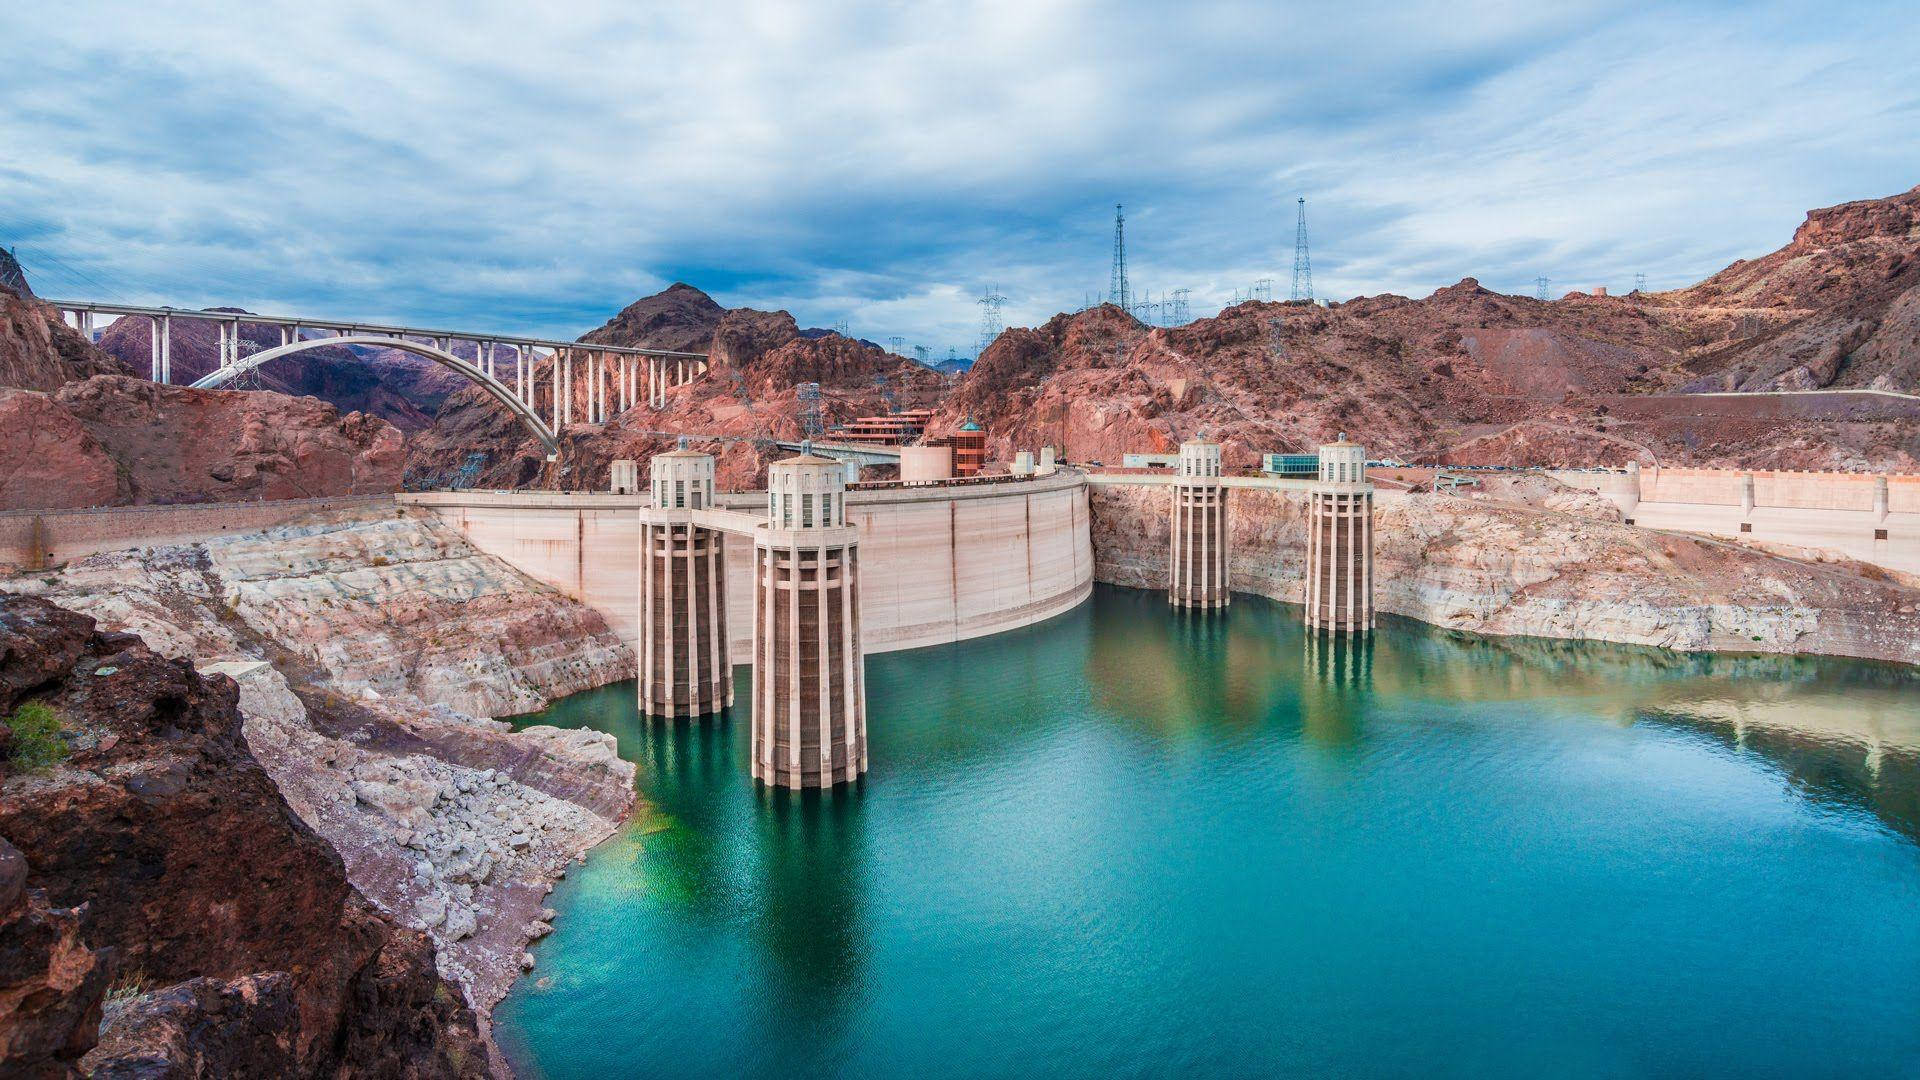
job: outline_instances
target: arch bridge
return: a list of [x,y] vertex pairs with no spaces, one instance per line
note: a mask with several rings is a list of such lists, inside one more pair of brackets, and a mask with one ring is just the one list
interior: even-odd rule
[[[190,385],[196,388],[215,389],[268,362],[331,346],[360,346],[395,349],[430,360],[473,381],[507,409],[541,442],[550,461],[559,456],[558,434],[575,421],[597,425],[642,402],[654,408],[664,407],[668,390],[703,376],[710,369],[707,354],[597,344],[528,337],[313,318],[66,300],[49,300],[88,340],[94,340],[95,316],[147,318],[151,329],[151,379],[171,384],[172,323],[177,319],[214,323],[218,337],[217,368]],[[277,327],[281,344],[243,355],[242,325]],[[455,342],[472,344],[472,361],[454,354]],[[512,362],[511,381],[505,364]],[[577,401],[583,414],[575,416]]]

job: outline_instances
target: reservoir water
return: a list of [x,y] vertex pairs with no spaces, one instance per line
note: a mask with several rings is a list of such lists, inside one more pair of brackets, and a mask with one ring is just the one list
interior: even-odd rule
[[1687,655],[1592,644],[1470,638],[1389,619],[1366,648],[1311,646],[1295,609],[1237,595],[1229,612],[1198,617],[1170,612],[1162,595],[1101,587],[1087,606],[1028,630],[958,645],[868,658],[872,771],[859,786],[824,795],[758,791],[748,772],[745,667],[733,719],[704,725],[641,723],[630,682],[575,696],[525,720],[613,731],[650,807],[556,889],[557,932],[534,947],[539,963],[496,1012],[502,1046],[527,1076],[573,1077],[1372,1076],[1920,1076],[1920,676],[1903,667],[1834,660]]

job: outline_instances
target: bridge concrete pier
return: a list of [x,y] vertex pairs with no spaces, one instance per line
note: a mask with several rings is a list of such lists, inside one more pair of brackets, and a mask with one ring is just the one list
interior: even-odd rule
[[643,715],[667,718],[694,718],[718,713],[733,705],[733,685],[726,620],[724,532],[694,524],[695,515],[713,506],[715,465],[713,456],[680,448],[651,459],[651,497],[640,524],[640,603],[641,621],[639,705]]
[[863,663],[859,630],[858,531],[845,517],[845,472],[841,462],[804,451],[769,468],[769,518],[755,529],[755,655],[751,746],[753,777],[773,787],[828,788],[857,779],[866,771],[868,760]]
[[1170,524],[1169,599],[1172,606],[1207,609],[1227,607],[1229,600],[1229,547],[1226,514],[1227,492],[1221,481],[1221,447],[1217,444],[1197,437],[1182,444],[1179,455],[1179,471],[1172,487]]
[[1373,574],[1373,486],[1367,481],[1365,448],[1348,441],[1343,433],[1338,442],[1320,447],[1318,479],[1310,491],[1309,548],[1305,622],[1309,629],[1355,634],[1369,632],[1375,625]]

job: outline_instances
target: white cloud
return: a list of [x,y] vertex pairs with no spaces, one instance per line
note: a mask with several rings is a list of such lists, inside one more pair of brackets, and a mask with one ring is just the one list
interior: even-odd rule
[[1287,280],[1295,190],[1308,194],[1321,293],[1424,292],[1467,275],[1515,291],[1542,273],[1565,285],[1678,285],[1783,242],[1806,208],[1910,187],[1920,115],[1906,77],[1920,32],[1899,8],[1681,5],[1655,12],[1618,4],[1200,5],[746,3],[647,9],[607,2],[549,11],[518,5],[75,5],[0,15],[0,242],[16,242],[48,292],[107,291],[131,299],[578,334],[635,296],[684,277],[729,303],[789,307],[805,325],[846,318],[861,335],[969,348],[978,328],[977,289],[997,282],[1014,324],[1034,323],[1106,287],[1112,202],[1127,202],[1133,280],[1157,292],[1188,286],[1202,308],[1262,275]]

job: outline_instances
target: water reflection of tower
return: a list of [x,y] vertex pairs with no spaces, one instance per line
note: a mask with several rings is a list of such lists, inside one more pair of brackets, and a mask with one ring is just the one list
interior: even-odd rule
[[1301,710],[1303,727],[1307,735],[1319,742],[1342,744],[1357,739],[1366,699],[1372,694],[1374,640],[1371,634],[1322,634],[1309,631],[1304,638],[1304,673],[1301,683]]
[[850,789],[812,789],[796,797],[762,788],[761,863],[758,876],[765,895],[756,918],[755,943],[768,984],[761,1001],[771,1015],[756,1031],[776,1046],[783,1043],[806,1044],[815,1053],[821,1041],[839,1036],[862,993],[868,946],[861,903],[865,864],[863,802]]

